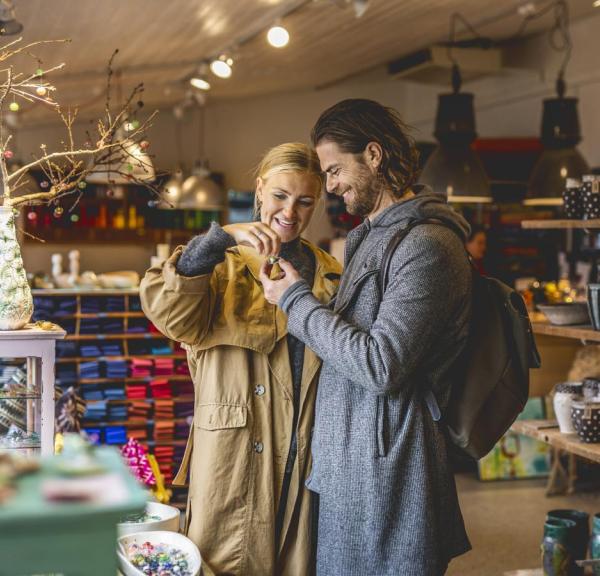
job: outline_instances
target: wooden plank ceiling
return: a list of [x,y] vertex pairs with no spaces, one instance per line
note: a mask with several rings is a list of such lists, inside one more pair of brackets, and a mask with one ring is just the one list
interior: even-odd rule
[[[66,68],[49,78],[59,89],[56,99],[64,105],[80,105],[83,112],[102,107],[106,65],[113,51],[119,49],[114,68],[120,72],[122,94],[139,81],[144,81],[146,103],[154,107],[169,106],[181,100],[189,89],[187,80],[199,63],[229,49],[235,59],[232,78],[225,80],[211,76],[210,99],[238,98],[329,85],[384,64],[403,55],[447,39],[450,15],[458,10],[484,34],[494,38],[506,38],[514,33],[521,21],[516,11],[522,0],[370,0],[366,14],[356,19],[350,2],[345,0],[121,0],[14,0],[18,20],[24,24],[23,36],[26,41],[46,39],[71,38],[71,44],[36,48],[35,55],[42,59],[45,67],[65,62]],[[279,50],[268,45],[265,38],[266,28],[280,15],[294,7],[298,9],[282,20],[292,36],[289,45]],[[569,0],[571,20],[593,14],[592,0]],[[21,117],[24,122],[42,117],[43,107],[23,104]],[[16,70],[34,70],[38,64],[28,56],[20,56],[15,62]],[[549,28],[553,18],[549,15],[532,23],[526,30],[533,32]],[[504,12],[515,14],[495,23],[488,22]],[[547,6],[548,1],[538,0],[539,7]]]

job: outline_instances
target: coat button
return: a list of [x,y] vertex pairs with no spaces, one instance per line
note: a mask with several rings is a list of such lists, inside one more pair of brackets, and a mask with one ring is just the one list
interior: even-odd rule
[[254,448],[255,452],[259,454],[262,453],[264,448],[263,443],[259,442],[254,442]]
[[265,387],[262,385],[257,385],[254,390],[254,393],[258,396],[260,396],[264,395],[265,391]]

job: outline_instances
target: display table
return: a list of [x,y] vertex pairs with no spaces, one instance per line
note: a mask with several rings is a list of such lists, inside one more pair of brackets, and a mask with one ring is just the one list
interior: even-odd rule
[[46,458],[40,472],[21,478],[18,482],[17,494],[0,508],[0,576],[14,576],[56,573],[66,576],[105,576],[117,573],[116,541],[117,535],[117,522],[125,515],[143,512],[148,495],[129,472],[116,448],[98,447],[95,451],[95,462],[104,469],[101,475],[85,478],[100,488],[94,494],[94,500],[89,502],[48,502],[42,493],[58,482],[68,483],[69,479],[57,476],[53,471],[53,458]]
[[[26,358],[27,380],[26,392],[21,395],[4,399],[0,396],[0,403],[4,400],[16,401],[25,403],[26,409],[27,433],[34,432],[40,436],[40,443],[35,446],[20,447],[16,444],[15,449],[40,452],[44,455],[49,455],[53,453],[54,440],[54,383],[55,341],[65,337],[66,332],[57,326],[50,330],[44,330],[34,325],[30,325],[20,330],[0,331],[0,358]],[[7,447],[0,445],[0,450]]]

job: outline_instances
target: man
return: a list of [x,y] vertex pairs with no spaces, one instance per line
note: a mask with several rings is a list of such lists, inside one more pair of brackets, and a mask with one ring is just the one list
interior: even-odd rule
[[[448,206],[445,199],[416,184],[418,154],[396,112],[370,100],[344,100],[323,113],[312,130],[312,140],[327,178],[327,191],[343,196],[348,212],[366,217],[363,223],[347,235],[345,254],[346,266],[332,311],[319,303],[288,261],[280,261],[284,278],[270,281],[266,263],[261,276],[266,298],[288,313],[288,330],[323,358],[312,443],[313,469],[306,485],[319,496],[317,568],[318,576],[437,576],[444,573],[450,559],[470,549],[459,507],[453,475],[449,467],[444,426],[438,421],[448,401],[452,367],[466,340],[470,311],[471,273],[463,245],[469,225]],[[389,239],[399,230],[426,217],[448,224],[422,224],[412,229],[394,252],[382,298],[378,275]]]

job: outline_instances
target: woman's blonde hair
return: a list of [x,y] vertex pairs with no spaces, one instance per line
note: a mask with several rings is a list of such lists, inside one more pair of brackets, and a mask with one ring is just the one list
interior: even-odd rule
[[[268,150],[255,170],[255,177],[260,178],[265,181],[272,176],[284,172],[297,172],[307,174],[315,177],[318,183],[319,197],[324,186],[324,175],[321,170],[319,160],[315,151],[309,146],[302,143],[294,142],[281,144]],[[255,195],[254,206],[255,217],[260,214],[261,204],[257,195]]]

